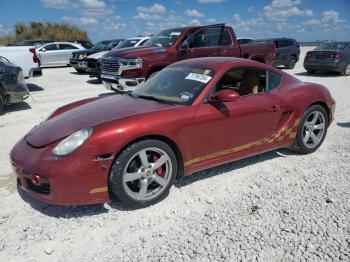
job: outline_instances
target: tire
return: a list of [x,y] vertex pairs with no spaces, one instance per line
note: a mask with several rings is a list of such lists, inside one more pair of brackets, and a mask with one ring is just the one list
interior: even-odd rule
[[85,70],[75,68],[75,70],[79,73],[85,73]]
[[296,138],[296,151],[303,154],[309,154],[314,152],[320,147],[324,140],[327,133],[328,124],[329,118],[328,120],[328,115],[324,107],[320,105],[313,105],[305,111],[299,125]]
[[[167,143],[159,140],[150,139],[137,142],[127,147],[115,160],[111,169],[109,180],[109,190],[112,195],[112,199],[115,197],[130,206],[138,208],[146,207],[157,203],[166,198],[172,185],[173,185],[177,172],[177,161],[175,153]],[[162,161],[157,164],[157,160]]]
[[3,98],[1,94],[0,95],[0,115],[1,115],[4,109],[5,104],[5,100]]
[[312,75],[316,73],[316,71],[314,70],[309,70],[308,68],[307,73]]
[[345,76],[349,76],[350,74],[350,63],[346,64],[341,72],[341,75]]
[[295,66],[297,62],[297,58],[294,56],[290,56],[286,65],[285,66],[286,69],[293,69]]

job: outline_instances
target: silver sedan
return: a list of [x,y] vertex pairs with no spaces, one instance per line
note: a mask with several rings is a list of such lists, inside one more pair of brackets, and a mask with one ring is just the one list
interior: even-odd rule
[[70,57],[73,51],[81,50],[86,49],[81,45],[76,43],[68,42],[52,42],[54,43],[49,43],[42,46],[37,49],[36,51],[41,63],[41,66],[45,67],[48,66],[64,66],[69,64]]

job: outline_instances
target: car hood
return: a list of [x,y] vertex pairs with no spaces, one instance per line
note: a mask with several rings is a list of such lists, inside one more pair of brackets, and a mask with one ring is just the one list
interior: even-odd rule
[[88,58],[94,59],[98,59],[102,57],[104,55],[108,53],[110,51],[102,51],[104,52],[100,52],[89,55]]
[[149,45],[151,46],[143,46],[126,48],[116,49],[112,50],[105,55],[106,58],[122,57],[125,58],[136,58],[142,56],[146,56],[153,55],[161,53],[164,53],[166,50],[166,48],[154,45]]
[[73,55],[77,56],[81,54],[86,54],[87,56],[93,54],[97,53],[102,51],[103,50],[99,50],[93,49],[95,50],[90,49],[87,49],[83,50],[75,51],[74,50]]
[[172,107],[176,107],[176,105],[163,104],[153,101],[133,98],[125,95],[114,95],[104,98],[95,100],[72,109],[43,122],[39,125],[35,127],[26,135],[25,140],[32,146],[38,148],[42,147],[66,137],[83,128],[92,127],[108,122],[122,119],[140,114],[161,110]]

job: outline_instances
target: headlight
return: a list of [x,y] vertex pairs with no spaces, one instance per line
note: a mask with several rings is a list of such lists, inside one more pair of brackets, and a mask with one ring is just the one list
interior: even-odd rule
[[85,52],[84,54],[80,54],[79,57],[80,60],[86,58],[87,56],[87,55]]
[[67,137],[58,144],[52,151],[53,155],[61,157],[61,156],[65,156],[70,154],[84,144],[91,134],[92,132],[92,128],[86,128],[78,131]]
[[143,60],[141,59],[122,59],[120,62],[122,66],[123,67],[127,69],[133,69],[142,68],[142,66]]

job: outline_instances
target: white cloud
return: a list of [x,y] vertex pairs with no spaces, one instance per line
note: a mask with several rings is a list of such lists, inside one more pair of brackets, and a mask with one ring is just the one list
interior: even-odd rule
[[166,12],[166,8],[163,5],[156,3],[152,6],[148,7],[142,6],[138,6],[137,9],[138,13],[137,14],[132,17],[137,20],[152,20],[161,19],[160,14],[162,14]]
[[141,6],[137,7],[137,11],[140,12],[154,14],[158,14],[167,12],[166,11],[166,9],[163,5],[156,3],[152,6],[148,7]]
[[41,1],[45,7],[59,9],[68,9],[71,5],[69,0],[41,0]]
[[[263,11],[264,9],[264,14],[269,20],[276,21],[284,21],[288,18],[290,17],[305,16],[313,16],[313,11],[309,9],[299,9],[299,8],[295,6],[289,7],[278,7],[281,5],[277,5],[273,6],[272,4],[270,5],[264,6]],[[275,1],[271,2],[274,3],[274,2]]]
[[198,3],[221,3],[227,0],[198,0]]
[[190,17],[195,17],[197,18],[204,17],[204,14],[200,12],[195,9],[187,9],[185,12],[186,15]]
[[216,21],[216,19],[214,18],[208,18],[207,21],[209,23],[215,23]]
[[333,10],[327,10],[322,13],[322,22],[328,24],[341,23],[345,21],[339,18],[339,13]]
[[322,22],[316,19],[310,19],[302,23],[304,25],[320,25],[321,23]]
[[99,22],[95,19],[91,17],[79,17],[81,18],[69,17],[65,16],[61,18],[65,22],[77,25],[93,25],[98,23]]
[[190,26],[194,25],[196,26],[197,25],[201,25],[201,22],[197,19],[192,19],[194,20],[190,20],[188,23],[188,25],[192,25]]
[[272,7],[277,8],[285,8],[295,6],[301,4],[301,0],[273,0],[271,4]]

